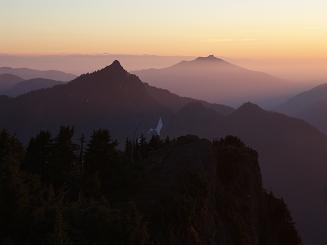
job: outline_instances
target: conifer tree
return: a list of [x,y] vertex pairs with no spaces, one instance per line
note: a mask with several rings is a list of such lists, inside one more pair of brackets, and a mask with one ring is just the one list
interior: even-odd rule
[[129,139],[127,138],[125,142],[125,147],[124,152],[126,157],[130,160],[132,160],[133,156],[133,145]]
[[95,197],[99,197],[101,190],[104,186],[108,186],[108,182],[111,182],[114,177],[113,169],[115,168],[115,164],[117,156],[117,149],[116,151],[117,142],[112,139],[109,132],[106,130],[97,130],[93,132],[85,153],[85,173],[83,179],[83,187],[86,195],[90,195]]
[[74,133],[73,128],[69,127],[61,127],[59,133],[56,138],[55,138],[51,148],[51,159],[49,163],[48,171],[47,172],[50,183],[54,185],[55,189],[61,188],[66,185],[66,186],[70,184],[71,180],[71,175],[74,167],[77,163],[77,159],[76,152],[78,148],[76,144],[74,144],[72,140]]
[[36,137],[31,139],[28,145],[26,154],[25,159],[23,163],[23,168],[31,173],[40,175],[43,179],[45,176],[45,172],[50,159],[51,149],[51,136],[49,132],[45,131],[41,131]]

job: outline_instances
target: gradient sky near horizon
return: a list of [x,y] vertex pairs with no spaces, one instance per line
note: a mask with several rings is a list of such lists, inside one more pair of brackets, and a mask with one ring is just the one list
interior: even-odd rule
[[238,58],[244,57],[267,58],[312,58],[323,59],[327,58],[327,0],[321,0],[210,0],[167,0],[163,1],[143,0],[91,0],[0,0],[0,53],[19,54],[64,54],[81,53],[86,54],[97,53],[144,54],[173,55],[190,55],[194,56],[212,53],[222,56]]

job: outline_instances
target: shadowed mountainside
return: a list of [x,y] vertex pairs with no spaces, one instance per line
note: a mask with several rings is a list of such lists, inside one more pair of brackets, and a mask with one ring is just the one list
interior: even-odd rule
[[326,163],[327,159],[327,137],[316,129],[303,121],[280,114],[266,111],[251,103],[247,103],[225,117],[218,116],[214,111],[203,107],[199,104],[189,104],[177,114],[168,126],[166,134],[175,136],[182,135],[186,133],[198,135],[208,138],[219,137],[229,134],[236,135],[259,152],[264,183],[266,187],[283,196],[288,204],[295,219],[305,242],[309,244],[324,244],[324,226],[327,222],[327,213],[326,209],[327,199],[326,193],[327,185],[326,177],[327,171]]
[[[54,130],[60,125],[75,125],[77,129],[88,133],[94,128],[106,128],[110,127],[115,137],[122,139],[122,137],[128,137],[132,138],[144,131],[152,127],[154,122],[160,117],[170,118],[173,114],[188,103],[195,100],[188,98],[183,98],[161,89],[157,89],[141,82],[137,76],[130,74],[122,68],[119,62],[115,61],[112,65],[93,73],[81,75],[81,76],[69,83],[40,91],[35,91],[15,98],[2,98],[3,103],[0,104],[0,108],[5,116],[1,123],[1,127],[8,128],[17,133],[20,137],[27,138],[44,128],[50,130]],[[206,107],[212,108],[222,116],[233,111],[231,107],[200,102]],[[24,128],[20,127],[22,121],[26,122]],[[17,115],[17,111],[21,112]]]

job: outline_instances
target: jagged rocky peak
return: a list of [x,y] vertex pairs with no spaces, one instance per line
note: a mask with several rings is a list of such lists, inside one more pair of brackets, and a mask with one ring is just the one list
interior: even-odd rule
[[127,71],[124,68],[118,60],[114,60],[113,63],[105,67],[94,72],[81,75],[78,80],[82,79],[85,80],[93,79],[95,82],[104,81],[114,80],[121,81],[127,78],[128,77],[132,77],[132,75]]
[[118,60],[114,60],[113,63],[101,69],[95,71],[91,73],[87,73],[80,76],[83,77],[87,77],[92,76],[90,77],[98,76],[105,77],[109,76],[112,77],[112,76],[116,77],[120,75],[124,75],[129,74],[123,67],[119,61]]
[[119,73],[117,72],[123,73],[127,73],[127,71],[126,71],[118,60],[114,60],[112,64],[108,66],[101,70],[99,71],[108,72],[112,72]]
[[81,81],[83,84],[87,86],[95,86],[93,85],[102,86],[108,86],[108,84],[112,84],[110,85],[117,84],[115,85],[123,83],[121,82],[131,81],[139,83],[141,83],[141,82],[136,75],[131,74],[127,71],[124,68],[118,60],[115,60],[109,65],[103,68],[98,70],[91,73],[84,74],[74,80],[72,84],[80,84]]

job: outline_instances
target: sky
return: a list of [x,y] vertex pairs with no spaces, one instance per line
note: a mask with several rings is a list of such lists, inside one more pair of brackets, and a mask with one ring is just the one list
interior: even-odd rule
[[103,53],[175,55],[197,56],[205,54],[218,54],[223,57],[240,58],[272,59],[276,58],[295,59],[327,59],[327,1],[323,0],[204,0],[168,0],[162,1],[144,0],[7,0],[0,0],[0,53],[13,54],[99,54]]

